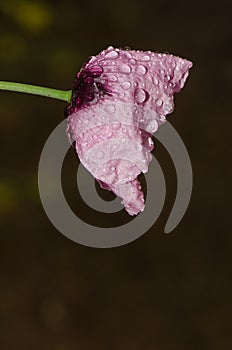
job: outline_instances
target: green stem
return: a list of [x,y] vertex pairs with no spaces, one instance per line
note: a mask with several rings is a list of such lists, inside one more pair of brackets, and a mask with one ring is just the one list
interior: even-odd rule
[[69,91],[63,90],[59,90],[50,88],[31,85],[22,83],[8,82],[4,81],[0,81],[0,90],[6,90],[11,91],[20,92],[37,95],[48,97],[64,101],[69,103],[71,99],[72,94],[72,90],[67,90]]

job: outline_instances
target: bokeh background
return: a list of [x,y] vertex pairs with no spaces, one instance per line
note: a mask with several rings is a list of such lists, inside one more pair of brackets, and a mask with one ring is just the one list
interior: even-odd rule
[[[192,60],[194,64],[185,87],[176,97],[176,108],[168,119],[180,134],[190,154],[194,176],[193,195],[186,214],[172,234],[164,235],[163,230],[175,198],[176,188],[175,170],[168,154],[160,144],[156,143],[155,154],[165,174],[168,189],[165,206],[158,220],[145,235],[128,245],[112,249],[95,249],[79,245],[66,238],[54,228],[45,214],[40,201],[37,183],[37,172],[40,155],[47,138],[59,122],[63,120],[64,102],[33,96],[0,91],[0,134],[1,156],[0,191],[0,350],[96,350],[100,349],[131,350],[156,350],[229,349],[232,345],[232,315],[231,202],[231,107],[232,59],[231,1],[214,1],[162,1],[102,0],[96,1],[58,0],[54,1],[0,0],[0,80],[18,81],[64,89],[70,89],[76,73],[85,59],[110,45],[138,49],[172,53]],[[129,217],[123,212],[114,215],[98,214],[83,204],[76,190],[76,175],[78,160],[71,148],[65,160],[63,172],[63,184],[67,199],[75,212],[88,222],[105,226],[125,221]]]

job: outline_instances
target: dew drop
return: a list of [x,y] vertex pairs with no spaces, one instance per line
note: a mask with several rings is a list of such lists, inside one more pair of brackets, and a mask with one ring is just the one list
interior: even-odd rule
[[120,92],[119,91],[118,96],[120,99],[124,99],[125,95],[125,93],[124,92]]
[[134,95],[135,99],[135,102],[139,104],[146,102],[148,100],[149,96],[148,92],[143,89],[139,88],[136,88],[135,91]]
[[146,74],[147,70],[146,67],[142,66],[144,65],[140,65],[136,67],[135,71],[138,75],[142,75],[141,76]]
[[153,118],[149,120],[148,121],[146,124],[146,131],[150,132],[151,133],[155,133],[153,132],[157,131],[158,127],[158,123],[156,119]]
[[150,59],[151,58],[147,55],[144,56],[140,58],[142,59],[140,60],[145,61],[149,61]]
[[131,53],[126,51],[125,53],[124,51],[124,55],[129,59],[133,57],[132,56]]
[[131,59],[130,62],[130,63],[135,64],[136,63],[135,59]]
[[102,75],[103,69],[101,66],[97,65],[92,67],[91,66],[90,73],[92,77],[100,77],[101,73]]
[[114,113],[116,109],[114,105],[110,104],[106,105],[105,109],[107,112]]
[[162,99],[157,99],[156,101],[156,105],[160,107],[161,106],[163,102]]
[[159,82],[157,78],[155,76],[153,79],[154,85],[156,85],[157,86]]
[[160,69],[160,71],[159,72],[161,77],[163,78],[165,73],[164,69]]
[[154,145],[154,144],[151,138],[149,136],[148,141],[148,143],[150,147]]
[[171,113],[173,111],[173,107],[172,103],[171,103],[168,101],[167,100],[164,104],[163,109],[166,114]]
[[129,74],[131,71],[131,67],[129,65],[123,64],[119,67],[120,71],[121,72],[127,74]]
[[166,121],[166,117],[164,115],[160,115],[159,118],[160,122],[163,123]]
[[131,87],[131,83],[128,81],[124,82],[121,84],[121,86],[122,88],[126,90],[127,90]]
[[118,57],[118,52],[114,51],[111,51],[109,52],[105,55],[106,60],[107,59],[113,59]]
[[119,79],[114,75],[110,74],[108,76],[108,80],[114,82],[115,82]]
[[113,166],[109,169],[113,170],[111,171],[115,171],[116,168]]
[[112,128],[115,130],[119,129],[121,127],[121,123],[119,122],[113,122],[112,124]]

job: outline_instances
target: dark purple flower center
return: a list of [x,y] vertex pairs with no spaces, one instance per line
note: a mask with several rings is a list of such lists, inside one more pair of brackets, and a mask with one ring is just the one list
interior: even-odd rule
[[106,94],[111,95],[110,91],[108,90],[100,80],[100,77],[103,71],[103,69],[101,66],[97,65],[90,68],[85,68],[87,64],[84,64],[80,72],[76,76],[73,89],[72,98],[69,105],[67,107],[65,112],[66,116],[67,116],[86,106],[91,104],[96,103],[101,96]]

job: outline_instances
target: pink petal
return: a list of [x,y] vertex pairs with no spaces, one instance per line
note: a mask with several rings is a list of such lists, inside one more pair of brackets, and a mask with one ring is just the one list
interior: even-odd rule
[[171,113],[174,108],[173,95],[182,89],[192,66],[192,62],[172,55],[131,50],[116,49],[110,47],[88,61],[77,75],[74,84],[72,101],[67,109],[68,118],[67,127],[67,133],[71,143],[75,140],[75,147],[81,162],[98,181],[103,188],[113,191],[116,195],[121,197],[126,210],[131,215],[135,215],[144,210],[144,197],[137,177],[141,172],[146,173],[152,157],[150,153],[154,147],[151,136],[166,119],[166,115]]

